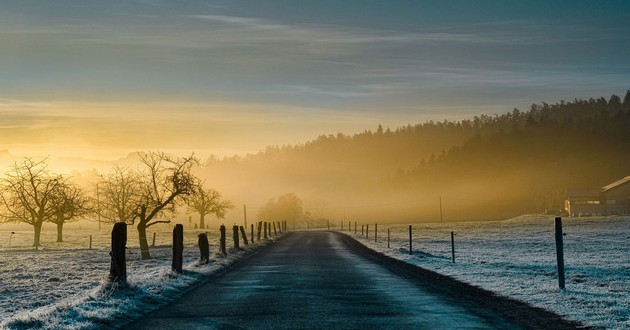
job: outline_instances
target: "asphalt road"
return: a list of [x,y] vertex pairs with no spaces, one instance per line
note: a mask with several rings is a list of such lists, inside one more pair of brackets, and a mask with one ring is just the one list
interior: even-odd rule
[[171,304],[149,314],[144,318],[123,328],[128,329],[302,329],[306,328],[347,329],[389,328],[408,329],[518,329],[520,326],[489,310],[452,294],[448,295],[436,293],[432,283],[401,275],[377,260],[357,251],[356,244],[347,243],[352,239],[340,234],[331,232],[294,232],[219,277],[189,292]]

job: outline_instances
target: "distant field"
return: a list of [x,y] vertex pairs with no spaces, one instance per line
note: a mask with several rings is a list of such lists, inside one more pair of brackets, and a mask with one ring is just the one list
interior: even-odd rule
[[[571,319],[582,321],[590,325],[612,329],[630,329],[630,217],[594,218],[563,218],[566,274],[566,291],[558,290],[553,217],[531,216],[498,222],[413,224],[413,256],[409,256],[409,240],[408,225],[379,226],[378,243],[374,242],[374,225],[370,224],[369,238],[361,237],[360,227],[357,235],[351,234],[369,247],[391,256],[453,277],[468,283],[554,311]],[[450,231],[455,231],[456,264],[451,262]],[[387,231],[389,227],[391,236],[390,249],[387,248]]]

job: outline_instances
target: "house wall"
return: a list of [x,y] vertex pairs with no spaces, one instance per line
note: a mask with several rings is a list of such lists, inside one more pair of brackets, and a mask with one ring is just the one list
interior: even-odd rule
[[597,216],[604,215],[605,209],[602,204],[580,204],[580,201],[569,201],[569,206],[567,211],[570,216]]
[[630,182],[625,184],[611,189],[603,194],[602,202],[604,203],[605,207],[605,211],[607,215],[626,215],[630,214]]

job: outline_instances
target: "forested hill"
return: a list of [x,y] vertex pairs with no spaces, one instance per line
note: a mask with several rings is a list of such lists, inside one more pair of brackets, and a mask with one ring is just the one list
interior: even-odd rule
[[435,220],[438,200],[442,199],[445,214],[452,219],[495,218],[560,207],[567,187],[599,187],[630,174],[630,90],[622,100],[617,96],[568,102],[534,104],[526,111],[515,110],[501,115],[484,115],[461,121],[428,122],[394,129],[382,128],[353,135],[330,135],[299,145],[268,148],[259,154],[212,161],[208,175],[219,181],[236,175],[244,179],[242,184],[231,184],[232,194],[254,192],[267,198],[286,192],[294,192],[304,199],[307,207],[310,199],[327,210],[342,210],[357,217],[390,217],[402,220]]

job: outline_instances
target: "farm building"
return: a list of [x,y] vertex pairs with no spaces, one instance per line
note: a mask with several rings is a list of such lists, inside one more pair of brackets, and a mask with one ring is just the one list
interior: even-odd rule
[[626,215],[630,214],[630,175],[601,188],[587,189],[566,189],[565,211],[571,216],[608,215]]

